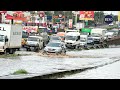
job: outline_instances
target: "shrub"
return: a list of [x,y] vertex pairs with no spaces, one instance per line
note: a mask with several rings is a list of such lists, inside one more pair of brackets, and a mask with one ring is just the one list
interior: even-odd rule
[[28,74],[28,72],[26,70],[22,69],[18,70],[13,73],[13,75],[24,74]]

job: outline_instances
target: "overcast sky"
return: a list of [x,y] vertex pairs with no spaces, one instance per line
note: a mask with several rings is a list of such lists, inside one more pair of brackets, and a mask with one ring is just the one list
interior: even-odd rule
[[115,15],[118,15],[118,11],[104,11],[104,13],[108,14],[112,14],[111,13]]

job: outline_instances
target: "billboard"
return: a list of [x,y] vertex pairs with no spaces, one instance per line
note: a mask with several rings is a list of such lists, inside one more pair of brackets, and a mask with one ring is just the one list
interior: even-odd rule
[[79,20],[94,20],[94,11],[80,11],[80,15]]
[[69,19],[69,28],[73,28],[72,27],[73,20],[71,19]]
[[120,21],[120,11],[118,11],[118,21]]

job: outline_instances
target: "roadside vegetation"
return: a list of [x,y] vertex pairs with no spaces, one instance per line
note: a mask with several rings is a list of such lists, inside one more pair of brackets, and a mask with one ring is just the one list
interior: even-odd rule
[[27,71],[23,69],[20,69],[16,71],[12,74],[15,75],[24,74],[28,74],[28,72]]
[[13,57],[20,56],[17,54],[5,54],[7,55],[4,54],[2,55],[0,55],[0,59],[1,58]]
[[109,26],[105,28],[108,30],[110,30],[114,28],[118,28],[118,25],[113,25],[115,26]]

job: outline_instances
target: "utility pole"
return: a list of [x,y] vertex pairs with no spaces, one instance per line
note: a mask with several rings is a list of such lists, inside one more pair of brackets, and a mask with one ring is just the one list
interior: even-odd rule
[[53,21],[54,15],[54,11],[52,11],[52,25],[54,22]]
[[77,13],[75,13],[75,26],[77,23]]

